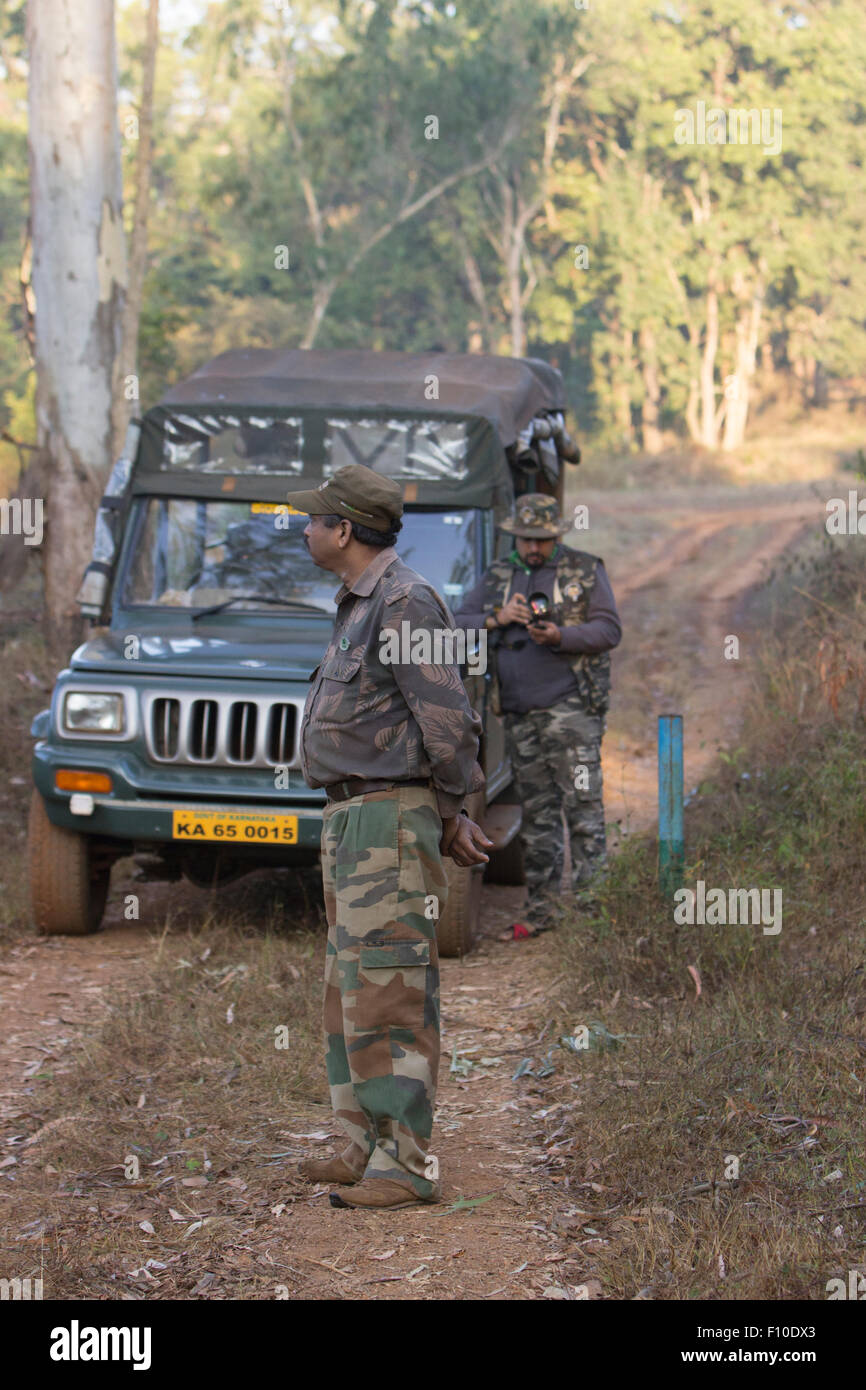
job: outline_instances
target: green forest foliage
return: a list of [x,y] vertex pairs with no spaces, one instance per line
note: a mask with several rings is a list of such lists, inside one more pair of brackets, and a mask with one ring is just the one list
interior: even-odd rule
[[[863,72],[866,68],[866,13],[860,0],[755,4],[753,0],[616,0],[453,0],[200,0],[200,23],[181,32],[171,0],[165,0],[158,66],[149,263],[140,333],[141,404],[150,405],[170,382],[227,346],[270,344],[518,352],[544,356],[563,369],[581,428],[611,442],[649,445],[652,425],[711,446],[720,441],[726,395],[795,389],[804,406],[855,391],[866,367]],[[27,218],[26,73],[22,0],[9,0],[0,19],[0,428],[24,442],[32,439],[27,316],[19,278]],[[144,4],[119,6],[119,118],[129,192],[138,148],[131,121],[140,88]],[[748,143],[688,143],[677,142],[684,110],[697,113],[700,101],[708,110],[765,112],[766,130]],[[20,452],[0,443],[0,469],[15,470]]]

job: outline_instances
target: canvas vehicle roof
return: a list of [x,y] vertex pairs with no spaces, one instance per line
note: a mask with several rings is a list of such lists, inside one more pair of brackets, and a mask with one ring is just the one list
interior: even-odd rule
[[[561,373],[541,360],[435,352],[418,354],[353,350],[242,349],[223,352],[166,392],[160,405],[194,409],[220,406],[386,412],[416,411],[428,417],[442,415],[475,417],[490,421],[504,447],[509,447],[536,413],[566,408]],[[424,390],[431,376],[438,378],[438,399],[427,400]]]
[[131,422],[123,452],[112,471],[96,524],[93,559],[81,593],[82,611],[99,617],[105,603],[105,576],[115,561],[123,517],[133,496],[174,497],[202,502],[219,499],[252,504],[284,504],[288,494],[328,477],[346,462],[363,463],[400,483],[406,503],[422,507],[491,509],[496,523],[505,518],[526,475],[525,458],[538,462],[561,502],[563,477],[557,457],[576,460],[574,444],[563,430],[564,392],[560,372],[541,360],[463,354],[250,348],[228,351],[212,359],[169,390],[140,420]]
[[131,484],[132,492],[205,498],[232,494],[236,500],[283,501],[288,491],[301,489],[306,479],[318,481],[346,462],[363,463],[401,483],[407,503],[430,506],[493,508],[498,519],[509,509],[515,492],[510,460],[536,417],[563,422],[564,392],[560,372],[541,360],[463,354],[249,348],[222,353],[173,387],[144,416]]

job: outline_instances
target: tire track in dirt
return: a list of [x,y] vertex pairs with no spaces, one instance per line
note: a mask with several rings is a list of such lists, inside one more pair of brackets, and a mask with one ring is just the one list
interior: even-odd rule
[[[656,586],[674,571],[696,558],[707,540],[731,527],[761,525],[782,526],[777,543],[765,541],[758,547],[748,570],[728,577],[727,591],[718,593],[716,597],[730,598],[760,581],[762,567],[769,564],[782,553],[805,525],[825,516],[824,506],[801,501],[773,506],[721,510],[698,521],[691,517],[677,518],[674,524],[683,534],[659,541],[652,555],[617,577],[615,591],[618,599],[624,599],[634,592]],[[600,515],[615,515],[615,511],[595,506]],[[704,596],[710,597],[708,584]]]
[[[748,641],[756,632],[748,616],[748,597],[766,578],[773,564],[794,546],[805,531],[824,522],[825,504],[816,498],[776,505],[719,509],[708,515],[676,519],[681,533],[658,543],[646,564],[642,560],[611,576],[623,618],[624,642],[614,658],[614,704],[604,751],[605,799],[608,822],[620,822],[630,834],[652,827],[657,817],[657,767],[655,747],[655,720],[660,713],[681,713],[684,717],[684,755],[686,788],[699,784],[717,757],[717,744],[735,738],[750,678]],[[659,609],[673,612],[674,639],[647,662],[650,677],[675,661],[675,643],[681,660],[688,658],[689,666],[674,695],[661,702],[647,699],[648,715],[642,737],[617,738],[616,691],[633,683],[647,683],[647,668],[636,678],[634,668],[647,654],[645,645],[635,641],[631,624],[635,601],[650,591]],[[733,563],[727,549],[701,562],[712,542],[723,541],[730,532],[732,545],[746,536],[751,542],[749,554]],[[736,662],[723,659],[725,639],[731,633],[741,638],[741,659]],[[676,616],[679,608],[699,634],[696,640],[676,636]]]

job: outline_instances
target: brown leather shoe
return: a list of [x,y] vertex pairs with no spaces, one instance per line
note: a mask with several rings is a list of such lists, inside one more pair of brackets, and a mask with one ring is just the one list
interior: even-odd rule
[[338,1188],[330,1194],[330,1204],[337,1208],[392,1209],[421,1205],[428,1205],[438,1200],[438,1196],[426,1199],[415,1193],[413,1189],[393,1180],[381,1178],[370,1178],[362,1181],[352,1188]]
[[313,1183],[335,1183],[348,1186],[357,1183],[361,1180],[339,1156],[327,1160],[319,1159],[305,1159],[298,1164],[297,1170],[302,1178]]

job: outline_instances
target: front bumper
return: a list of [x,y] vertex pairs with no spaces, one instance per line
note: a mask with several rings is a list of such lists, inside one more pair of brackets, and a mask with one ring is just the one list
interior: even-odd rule
[[[272,778],[261,772],[223,769],[208,776],[198,772],[195,787],[189,785],[191,770],[144,769],[128,752],[97,750],[92,747],[60,750],[43,742],[35,745],[32,768],[35,786],[42,796],[49,819],[56,826],[105,839],[131,843],[165,843],[180,846],[185,842],[173,836],[174,811],[239,813],[247,815],[290,815],[298,817],[297,843],[281,847],[278,852],[289,857],[297,850],[319,850],[325,795],[305,787],[299,774],[294,774],[302,786],[275,793]],[[107,772],[112,778],[114,792],[92,795],[93,808],[91,814],[76,814],[70,809],[71,795],[54,787],[54,773],[60,767]],[[265,845],[235,843],[237,853],[268,853]],[[170,776],[188,785],[165,785]]]
[[[190,842],[173,836],[173,815],[175,811],[240,813],[251,816],[273,814],[298,816],[298,836],[297,843],[278,849],[284,855],[298,849],[319,849],[322,828],[322,809],[286,804],[217,803],[210,801],[204,803],[191,801],[161,802],[125,801],[109,797],[93,796],[93,812],[86,815],[72,813],[69,800],[45,799],[46,811],[51,822],[60,827],[103,838],[134,842],[168,842],[180,846]],[[240,842],[231,842],[231,851],[260,853],[270,847],[255,843],[248,846]],[[218,848],[216,844],[209,842],[209,847]]]

